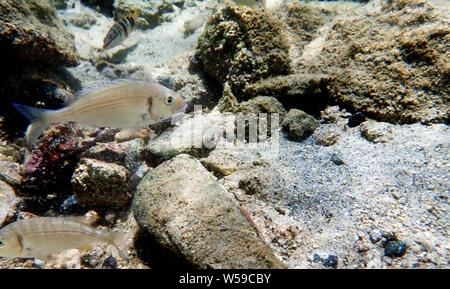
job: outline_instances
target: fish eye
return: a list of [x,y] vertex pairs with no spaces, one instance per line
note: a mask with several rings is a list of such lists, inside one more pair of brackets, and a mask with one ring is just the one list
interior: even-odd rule
[[173,103],[174,102],[174,98],[171,96],[167,96],[165,99],[165,104],[169,105]]
[[0,247],[2,247],[5,243],[4,242],[0,240]]

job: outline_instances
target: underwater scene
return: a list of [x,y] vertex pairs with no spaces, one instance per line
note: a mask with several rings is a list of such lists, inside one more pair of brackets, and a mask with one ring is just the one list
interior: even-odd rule
[[0,5],[0,131],[0,269],[310,269],[450,268],[449,226],[450,150],[450,0],[365,0],[355,1],[244,0],[1,0]]

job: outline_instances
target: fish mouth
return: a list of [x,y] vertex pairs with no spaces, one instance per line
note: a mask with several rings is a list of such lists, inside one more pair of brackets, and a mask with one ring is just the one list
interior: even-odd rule
[[181,108],[177,110],[177,113],[180,113],[185,112],[188,107],[188,105],[186,102]]

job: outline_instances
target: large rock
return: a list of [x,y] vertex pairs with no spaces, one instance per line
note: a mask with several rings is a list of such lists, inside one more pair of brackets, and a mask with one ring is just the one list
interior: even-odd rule
[[370,117],[383,121],[398,123],[420,122],[424,123],[449,122],[450,69],[449,46],[450,25],[446,8],[435,6],[429,1],[417,0],[402,0],[398,1],[373,1],[347,15],[339,16],[322,30],[322,34],[311,45],[311,51],[315,51],[316,57],[305,59],[302,71],[319,72],[335,76],[329,84],[330,97],[340,105],[352,111],[359,111]]
[[216,178],[203,167],[199,161],[188,155],[182,154],[162,164],[147,174],[138,186],[133,203],[133,211],[136,219],[140,226],[152,234],[161,245],[181,255],[197,267],[202,268],[282,268],[283,266],[259,235],[257,229],[252,224],[248,216],[235,202],[233,196],[217,183]]
[[24,60],[34,62],[42,62],[54,65],[76,66],[78,63],[78,57],[75,51],[75,47],[72,34],[67,31],[62,22],[57,16],[56,11],[48,1],[39,0],[35,1],[26,0],[22,1],[7,0],[0,2],[0,47],[3,53],[8,52]]
[[272,19],[260,10],[227,6],[207,20],[205,31],[199,38],[196,56],[205,72],[215,79],[222,85],[227,81],[231,86],[231,91],[238,99],[242,97],[242,90],[248,84],[266,77],[287,74],[290,70],[290,59],[288,53],[289,47],[280,28],[280,24],[276,19]]

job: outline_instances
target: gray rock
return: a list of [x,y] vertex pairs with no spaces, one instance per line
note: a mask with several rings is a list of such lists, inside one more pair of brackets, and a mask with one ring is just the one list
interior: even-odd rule
[[2,225],[5,220],[6,217],[14,211],[17,204],[19,200],[20,199],[16,198],[14,190],[6,183],[0,180],[0,226]]
[[138,186],[133,203],[133,211],[136,219],[140,226],[152,234],[161,245],[181,255],[197,267],[202,268],[282,268],[283,266],[270,249],[260,237],[256,229],[235,202],[233,196],[217,183],[216,178],[211,174],[194,158],[186,154],[182,154],[162,164],[147,174]]
[[128,178],[129,172],[122,166],[93,159],[82,158],[79,163],[73,174],[71,181],[77,202],[84,206],[89,208],[106,207],[125,207],[131,198],[128,187]]
[[282,127],[289,133],[289,139],[296,141],[301,141],[305,139],[313,133],[315,129],[319,126],[319,122],[315,118],[300,110],[296,109],[291,109],[285,118],[282,123]]
[[181,124],[165,131],[160,135],[153,139],[149,140],[145,148],[145,156],[148,161],[156,163],[169,159],[179,154],[185,153],[190,154],[196,157],[200,157],[205,156],[208,152],[214,148],[217,142],[222,135],[224,130],[224,116],[219,112],[213,112],[208,114],[196,114],[192,117],[185,117]]

